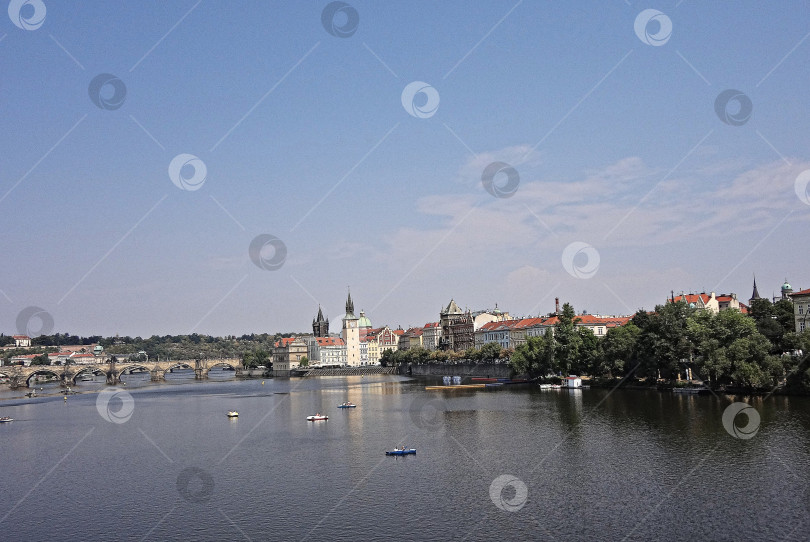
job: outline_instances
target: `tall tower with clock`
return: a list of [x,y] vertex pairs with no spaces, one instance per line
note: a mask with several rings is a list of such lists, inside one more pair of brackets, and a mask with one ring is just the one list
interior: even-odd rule
[[342,338],[346,346],[347,362],[348,366],[360,366],[360,352],[359,329],[358,323],[359,319],[354,313],[354,305],[349,291],[346,303],[346,314],[342,321]]

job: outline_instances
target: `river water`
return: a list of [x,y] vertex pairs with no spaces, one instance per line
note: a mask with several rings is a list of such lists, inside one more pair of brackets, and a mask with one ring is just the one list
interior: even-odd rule
[[[77,383],[78,395],[23,398],[21,391],[0,391],[0,416],[12,416],[16,421],[0,425],[0,539],[9,541],[62,540],[348,540],[804,540],[810,536],[810,400],[803,398],[748,399],[761,419],[753,438],[736,438],[723,426],[723,411],[738,398],[680,395],[651,391],[589,389],[576,391],[506,388],[469,391],[425,391],[425,382],[390,376],[195,381],[171,374],[167,383],[149,383],[144,375],[130,375],[127,385],[112,390],[102,383]],[[416,456],[386,457],[384,451],[400,444],[418,449]],[[327,413],[328,422],[306,422],[306,415]],[[354,409],[335,408],[346,399],[359,405]],[[237,420],[226,419],[228,409],[240,412]],[[59,393],[53,384],[39,393]]]

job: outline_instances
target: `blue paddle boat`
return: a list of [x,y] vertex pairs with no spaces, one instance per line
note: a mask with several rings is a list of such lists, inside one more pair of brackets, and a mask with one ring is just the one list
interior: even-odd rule
[[407,449],[403,448],[401,449],[397,449],[390,451],[386,451],[385,454],[388,455],[400,456],[401,455],[415,455],[416,453],[416,449],[411,448]]
[[356,404],[349,402],[345,402],[339,405],[338,404],[338,408],[356,408],[357,406]]

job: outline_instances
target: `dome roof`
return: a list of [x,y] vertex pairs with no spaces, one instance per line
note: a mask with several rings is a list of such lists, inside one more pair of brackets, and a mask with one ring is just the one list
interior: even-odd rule
[[792,288],[790,284],[786,281],[785,282],[781,288],[783,291],[786,290],[791,290]]
[[372,326],[371,320],[367,317],[365,315],[364,311],[362,310],[361,309],[358,323],[358,327],[361,328],[371,328]]

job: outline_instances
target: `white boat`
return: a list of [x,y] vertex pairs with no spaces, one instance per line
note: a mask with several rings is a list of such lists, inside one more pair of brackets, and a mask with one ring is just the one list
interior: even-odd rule
[[324,415],[317,414],[315,415],[307,416],[307,421],[315,421],[328,420],[328,416]]
[[238,412],[236,411],[228,411],[227,416],[229,418],[237,418],[238,416]]
[[540,384],[539,385],[540,389],[550,389],[552,388],[552,384],[546,383],[542,383]]

